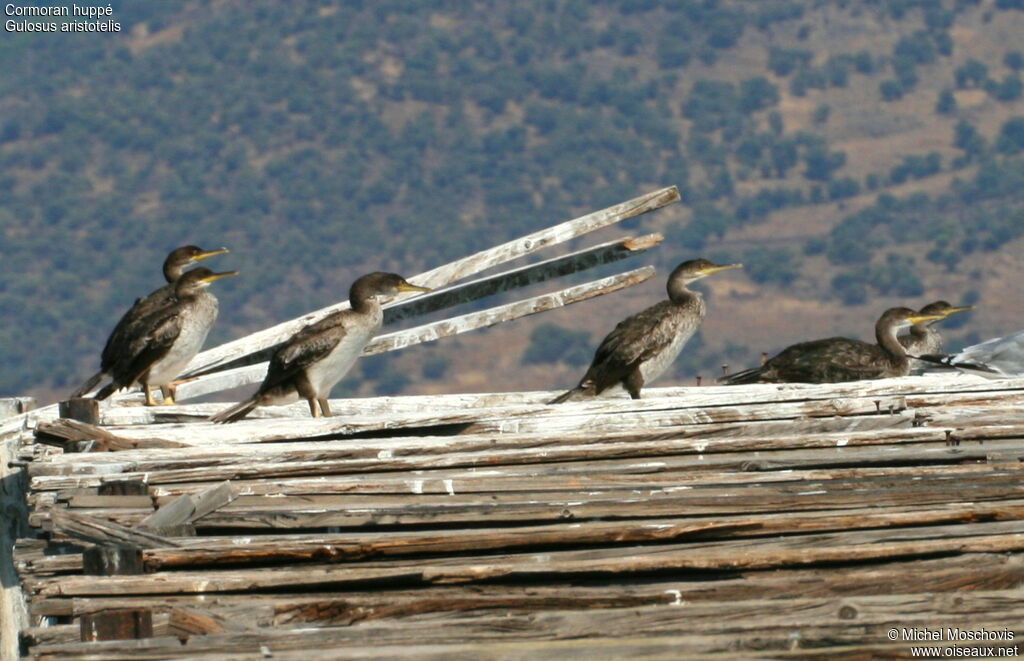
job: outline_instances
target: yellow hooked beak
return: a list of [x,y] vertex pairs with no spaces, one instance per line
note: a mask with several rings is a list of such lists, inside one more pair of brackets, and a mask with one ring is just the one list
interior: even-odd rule
[[202,282],[211,283],[217,280],[228,277],[240,275],[238,271],[228,271],[230,272],[213,273],[209,275],[202,278],[201,279]]
[[744,267],[742,263],[736,263],[734,264],[720,265],[708,267],[700,270],[701,274],[706,276],[727,270],[735,269]]
[[914,315],[907,318],[907,321],[913,324],[935,320],[941,319],[945,318],[946,314],[932,314],[930,315]]
[[222,248],[215,250],[203,252],[199,253],[191,259],[195,262],[199,262],[218,255],[225,254],[231,252],[226,248]]
[[953,307],[946,309],[943,313],[943,317],[947,317],[953,314],[960,312],[972,310],[974,306],[968,305],[969,306]]
[[412,284],[407,282],[408,281],[403,281],[397,285],[397,290],[400,292],[431,292],[434,291],[430,288],[418,286]]

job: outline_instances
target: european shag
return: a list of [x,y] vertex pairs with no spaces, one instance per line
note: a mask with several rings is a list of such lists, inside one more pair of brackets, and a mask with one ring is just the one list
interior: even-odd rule
[[[146,405],[156,405],[150,388],[154,386],[167,387],[199,351],[217,318],[219,302],[206,289],[213,282],[225,277],[237,275],[237,271],[215,273],[204,267],[185,272],[175,283],[173,300],[134,323],[121,343],[113,347],[112,381],[97,393],[95,399],[103,400],[118,389],[129,387],[137,382],[142,385],[146,398]],[[172,389],[165,398],[164,404],[174,404]]]
[[942,314],[922,314],[908,308],[889,308],[878,320],[875,326],[876,344],[840,337],[836,337],[799,343],[786,348],[761,366],[723,377],[722,381],[730,385],[764,382],[771,383],[829,383],[902,376],[909,374],[910,359],[897,338],[897,331],[909,325],[944,318]]
[[243,418],[257,406],[286,404],[305,398],[313,418],[331,415],[327,398],[334,385],[344,377],[368,343],[381,327],[383,318],[381,304],[401,292],[430,292],[428,288],[413,285],[397,274],[376,272],[361,277],[354,282],[349,293],[351,308],[337,311],[301,330],[275,350],[270,360],[267,374],[262,384],[253,396],[211,417],[211,421],[221,423],[235,422]]
[[108,338],[101,354],[101,368],[73,393],[70,397],[80,397],[93,389],[101,380],[110,375],[118,348],[125,345],[132,332],[132,326],[146,316],[168,304],[174,297],[174,284],[181,276],[186,268],[200,261],[229,252],[226,248],[207,251],[193,245],[187,245],[178,248],[169,253],[163,264],[163,274],[168,283],[145,296],[137,299],[129,310],[125,312]]
[[623,320],[601,342],[587,371],[577,386],[551,401],[551,404],[597,396],[616,386],[622,386],[633,399],[640,399],[641,388],[664,373],[699,327],[705,315],[706,307],[702,295],[689,289],[688,285],[702,278],[724,270],[740,268],[742,264],[717,265],[705,259],[697,259],[684,262],[675,268],[668,279],[667,288],[669,298]]
[[[911,357],[924,354],[937,354],[942,352],[942,338],[935,326],[938,320],[934,320],[930,322],[922,322],[912,325],[908,334],[899,336],[899,341]],[[940,320],[956,313],[971,310],[974,306],[965,306],[955,307],[945,301],[940,300],[929,304],[920,309],[918,313],[926,315],[937,314],[943,315]],[[911,358],[911,370],[916,372],[922,370],[927,366],[926,362]]]

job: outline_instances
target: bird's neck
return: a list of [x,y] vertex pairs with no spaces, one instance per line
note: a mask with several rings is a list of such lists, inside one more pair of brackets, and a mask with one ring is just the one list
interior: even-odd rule
[[905,349],[898,340],[897,335],[897,327],[893,324],[888,324],[880,323],[876,325],[876,340],[879,346],[894,360],[906,360],[907,355]]
[[689,305],[699,302],[702,297],[700,293],[689,289],[684,282],[670,281],[667,288],[668,290],[669,300],[678,305]]
[[376,299],[378,298],[370,296],[372,297],[354,297],[350,298],[351,309],[360,314],[370,314],[380,309],[380,302]]
[[924,340],[936,332],[930,328],[927,324],[921,323],[911,325],[909,334],[917,340]]
[[168,283],[174,283],[181,277],[185,270],[184,266],[178,265],[168,265],[163,268],[164,277]]

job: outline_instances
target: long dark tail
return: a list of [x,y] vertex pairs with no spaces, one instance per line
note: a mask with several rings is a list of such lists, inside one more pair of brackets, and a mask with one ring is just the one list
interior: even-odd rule
[[210,417],[209,421],[216,423],[223,424],[236,422],[242,419],[258,406],[256,396],[238,403]]
[[94,399],[99,400],[104,400],[119,389],[122,387],[115,381],[112,382],[103,387],[101,390],[94,395]]
[[81,397],[91,390],[102,380],[105,375],[105,373],[101,370],[90,377],[76,390],[70,395],[70,398],[76,398]]
[[558,404],[570,401],[580,401],[592,398],[598,394],[595,389],[593,384],[586,381],[551,400],[545,403],[548,405]]
[[927,354],[911,357],[928,363],[947,368],[960,370],[965,372],[976,373],[981,376],[986,376],[991,378],[992,375],[1001,376],[999,372],[986,365],[979,363],[961,361],[954,363],[955,355],[947,354]]
[[719,379],[719,382],[729,385],[738,385],[759,383],[763,370],[762,366],[756,368],[752,368],[724,376]]

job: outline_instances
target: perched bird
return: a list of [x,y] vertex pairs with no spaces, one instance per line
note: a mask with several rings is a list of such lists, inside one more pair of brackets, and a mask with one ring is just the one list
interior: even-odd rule
[[1010,335],[986,341],[966,348],[956,354],[948,355],[922,355],[916,356],[923,361],[957,369],[964,372],[994,379],[1018,377],[1024,376],[1024,331],[1019,331]]
[[[937,354],[942,352],[942,337],[934,327],[938,320],[934,320],[930,322],[922,322],[911,325],[909,334],[899,336],[899,341],[911,357],[911,371],[923,370],[928,364],[913,357],[924,354]],[[973,309],[973,306],[955,307],[945,301],[941,300],[928,304],[920,309],[918,313],[926,315],[937,314],[942,315],[941,320],[953,314]]]
[[163,274],[168,283],[145,296],[137,299],[129,310],[125,312],[108,338],[101,355],[101,368],[78,388],[70,397],[80,397],[91,390],[104,378],[109,376],[114,365],[117,348],[125,344],[134,324],[146,316],[169,303],[174,297],[174,284],[181,276],[186,268],[200,261],[229,252],[226,248],[207,251],[193,245],[187,245],[178,248],[169,253],[163,264]]
[[901,376],[909,374],[910,359],[897,338],[897,331],[913,324],[944,318],[944,314],[922,314],[908,308],[899,307],[886,310],[875,325],[876,344],[840,337],[815,340],[792,345],[768,360],[761,366],[723,377],[721,380],[730,385],[764,382],[773,383],[799,382],[808,383],[830,383]]
[[274,351],[264,381],[253,396],[211,417],[211,421],[221,423],[235,422],[243,418],[257,406],[288,404],[300,398],[307,400],[313,418],[331,415],[327,398],[334,385],[344,377],[368,343],[381,327],[383,319],[382,304],[401,292],[430,292],[429,288],[413,285],[395,273],[375,272],[358,278],[352,285],[349,294],[351,308],[334,312],[301,330]]
[[699,327],[705,315],[706,307],[701,293],[688,289],[688,285],[702,278],[724,270],[741,268],[742,264],[717,265],[705,259],[697,259],[684,262],[677,266],[670,275],[667,284],[669,298],[623,320],[601,342],[587,371],[577,386],[548,403],[553,404],[600,395],[612,387],[621,385],[633,399],[639,399],[642,387],[664,373]]
[[[173,299],[132,324],[122,341],[113,347],[112,381],[95,395],[96,399],[103,400],[118,389],[129,387],[137,382],[142,385],[146,398],[146,405],[155,405],[150,386],[167,387],[199,351],[217,318],[218,300],[205,290],[211,283],[225,277],[237,275],[237,271],[215,273],[201,266],[184,274],[175,282]],[[173,388],[163,402],[173,405]]]

